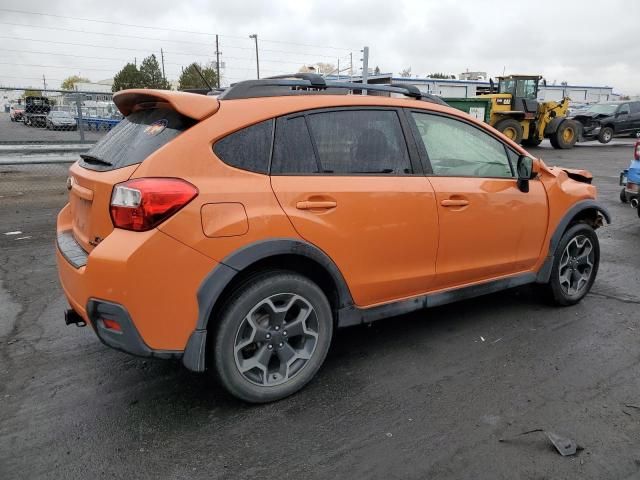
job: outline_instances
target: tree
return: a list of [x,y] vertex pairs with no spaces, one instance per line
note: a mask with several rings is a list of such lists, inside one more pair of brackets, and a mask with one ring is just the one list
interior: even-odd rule
[[411,66],[409,66],[401,71],[400,76],[404,78],[408,78],[411,77]]
[[115,92],[125,89],[138,88],[143,88],[144,84],[142,76],[135,64],[127,63],[114,77],[114,81],[112,87],[112,91]]
[[211,87],[215,87],[217,83],[217,74],[212,64],[205,66],[195,62],[184,68],[179,80],[179,90],[190,89],[208,88],[197,71],[198,68]]
[[145,88],[160,89],[170,89],[170,85],[163,76],[160,66],[154,54],[144,59],[141,64],[139,71],[143,84]]
[[31,96],[35,96],[38,97],[42,96],[42,94],[41,90],[25,90],[22,96],[24,98]]
[[76,84],[79,83],[85,82],[89,82],[91,81],[87,78],[78,76],[79,75],[71,75],[62,81],[61,85],[61,89],[64,90],[74,90]]
[[377,65],[374,70],[374,75],[379,75],[380,73],[380,69]]
[[435,72],[437,73],[432,73],[426,76],[429,78],[438,79],[455,79],[455,77],[454,75],[450,75],[440,72]]

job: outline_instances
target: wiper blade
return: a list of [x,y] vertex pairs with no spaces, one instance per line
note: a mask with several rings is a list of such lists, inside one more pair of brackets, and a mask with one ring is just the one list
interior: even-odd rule
[[112,166],[113,164],[112,163],[92,155],[88,154],[80,154],[80,156],[85,162],[95,164],[99,164],[108,166]]

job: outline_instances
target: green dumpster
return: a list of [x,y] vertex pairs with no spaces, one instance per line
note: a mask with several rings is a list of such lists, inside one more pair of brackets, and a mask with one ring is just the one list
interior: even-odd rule
[[444,101],[452,107],[458,109],[467,113],[474,117],[487,123],[490,121],[491,109],[491,99],[473,98],[443,98]]

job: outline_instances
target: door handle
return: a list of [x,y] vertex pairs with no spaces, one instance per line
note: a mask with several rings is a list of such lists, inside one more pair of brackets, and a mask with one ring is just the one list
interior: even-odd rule
[[329,209],[334,208],[338,205],[336,201],[325,200],[321,201],[315,201],[307,200],[305,201],[300,201],[296,203],[296,208],[302,210],[325,209]]
[[464,199],[446,199],[441,201],[441,205],[444,207],[458,207],[465,206],[469,205],[469,201]]

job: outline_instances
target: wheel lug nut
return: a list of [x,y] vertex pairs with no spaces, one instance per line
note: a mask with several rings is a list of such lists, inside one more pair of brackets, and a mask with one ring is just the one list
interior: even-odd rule
[[283,342],[280,342],[278,345],[280,348],[283,347]]
[[273,345],[271,344],[269,344],[267,348],[270,350],[273,349]]
[[271,338],[271,334],[269,333],[268,332],[265,336],[266,339],[270,339]]
[[287,330],[283,331],[283,336],[287,336],[287,331],[285,331]]
[[277,332],[280,328],[280,327],[276,325],[274,328]]

